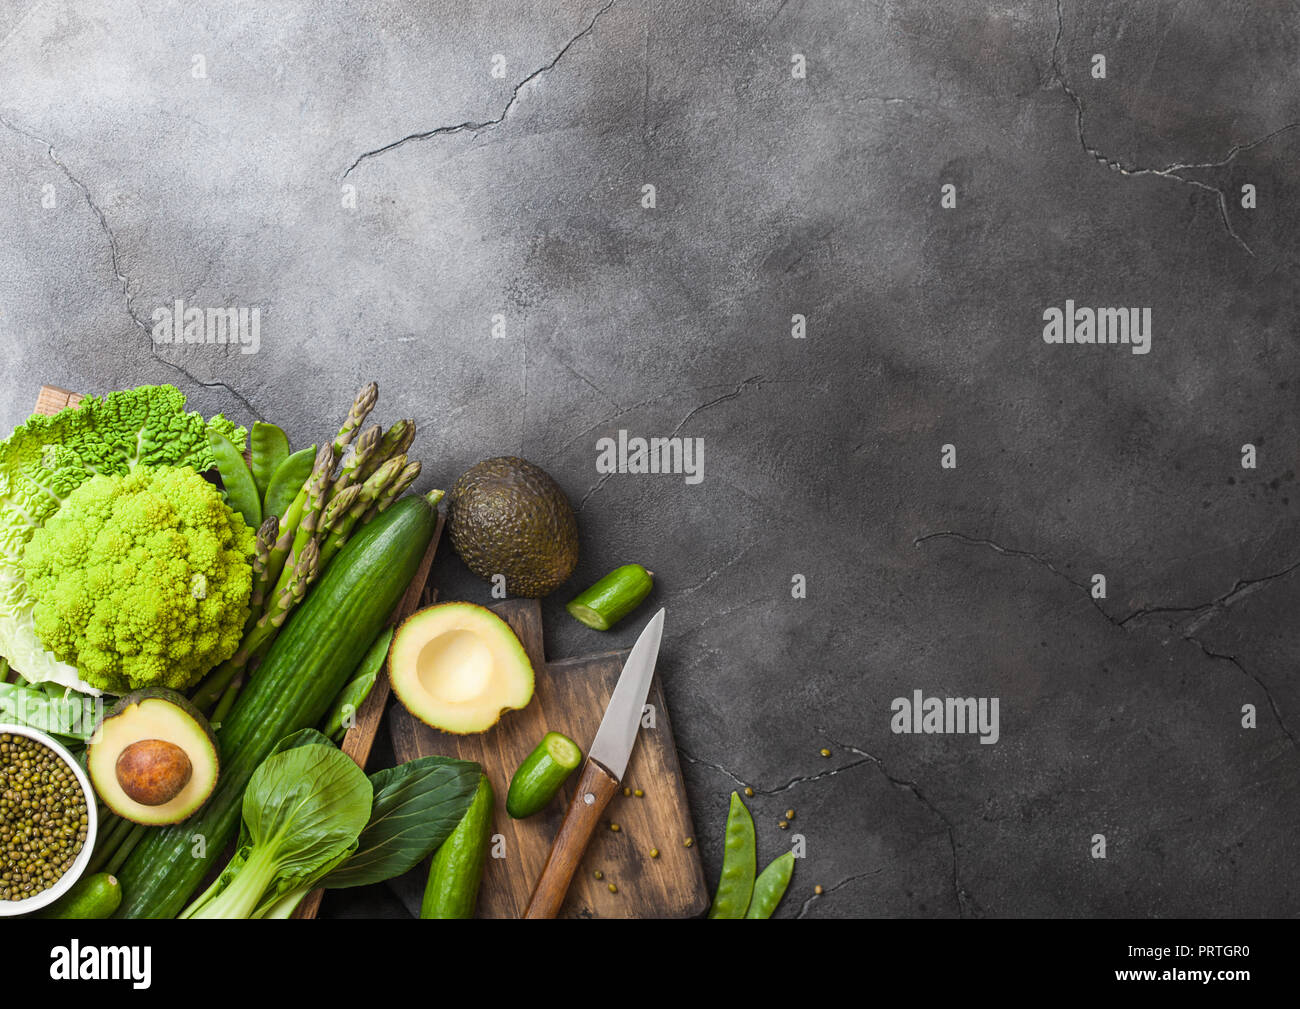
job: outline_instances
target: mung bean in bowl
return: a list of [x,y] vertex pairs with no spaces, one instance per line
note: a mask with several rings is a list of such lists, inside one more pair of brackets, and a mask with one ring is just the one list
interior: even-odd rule
[[68,751],[48,734],[23,726],[0,724],[0,917],[24,914],[43,908],[63,895],[85,871],[95,842],[97,819],[96,798],[85,773]]

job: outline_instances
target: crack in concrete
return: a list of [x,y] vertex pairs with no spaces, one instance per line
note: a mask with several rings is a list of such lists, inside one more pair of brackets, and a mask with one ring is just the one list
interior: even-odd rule
[[1118,625],[1122,623],[1109,614],[1092,595],[1090,586],[1073,578],[1058,568],[1047,558],[1037,553],[1003,546],[990,539],[973,537],[956,531],[944,530],[917,536],[913,541],[914,546],[918,546],[930,540],[940,538],[951,538],[968,545],[983,546],[1003,555],[1031,560],[1083,592],[1092,604],[1110,623]]
[[907,791],[944,825],[950,846],[952,863],[951,878],[952,891],[957,907],[959,917],[965,918],[979,911],[978,903],[970,895],[961,883],[960,875],[959,846],[955,826],[950,818],[937,807],[921,790],[917,782],[907,779],[900,778],[891,773],[880,758],[861,748],[838,741],[819,729],[833,744],[863,757],[865,762],[871,762],[884,777],[894,785]]
[[45,147],[48,158],[71,184],[79,191],[95,218],[107,242],[113,276],[121,286],[124,310],[134,326],[147,336],[153,359],[183,375],[195,384],[207,388],[219,388],[226,391],[243,405],[256,420],[263,420],[261,413],[246,398],[227,383],[203,381],[184,367],[159,355],[149,326],[136,312],[132,303],[131,282],[120,266],[119,244],[103,210],[94,198],[89,188],[67,165],[57,154],[52,142],[0,116],[0,124],[13,132]]
[[1105,167],[1126,177],[1154,176],[1171,180],[1215,195],[1221,221],[1226,232],[1248,255],[1255,257],[1254,251],[1235,230],[1230,219],[1227,194],[1222,188],[1179,174],[1184,171],[1218,169],[1230,164],[1239,154],[1259,146],[1291,130],[1300,128],[1300,122],[1289,123],[1256,140],[1234,145],[1226,156],[1218,161],[1198,163],[1176,163],[1159,168],[1130,165],[1109,156],[1088,142],[1084,126],[1085,111],[1081,98],[1070,85],[1060,62],[1060,45],[1064,28],[1064,19],[1061,0],[1056,0],[1057,30],[1051,50],[1049,83],[1056,82],[1074,106],[1077,138],[1083,151]]
[[455,124],[442,126],[410,134],[380,147],[360,154],[344,172],[342,178],[347,178],[362,162],[382,155],[410,143],[463,132],[477,133],[501,124],[507,117],[518,101],[521,90],[529,84],[555,68],[572,47],[592,32],[598,20],[615,5],[618,0],[607,0],[603,7],[598,9],[584,28],[569,40],[550,62],[534,70],[515,85],[508,101],[498,116],[477,122],[468,120]]
[[1260,677],[1246,668],[1236,656],[1214,651],[1199,638],[1190,633],[1182,636],[1184,640],[1196,645],[1207,657],[1229,663],[1254,682],[1264,694],[1277,723],[1289,740],[1296,751],[1300,753],[1300,741],[1287,723],[1270,689]]
[[660,599],[665,600],[679,596],[691,594],[706,586],[725,570],[738,563],[757,543],[750,543],[740,552],[709,571],[700,579],[689,585],[673,589],[661,595]]
[[780,785],[766,788],[754,786],[723,765],[691,754],[678,745],[679,756],[689,764],[707,767],[724,775],[743,790],[747,788],[753,791],[755,797],[769,797],[781,794],[801,785],[815,782],[834,777],[841,773],[852,770],[872,762],[864,753],[862,759],[851,761],[814,774],[795,777]]
[[1188,613],[1194,615],[1185,628],[1186,635],[1194,634],[1214,615],[1231,607],[1236,601],[1255,592],[1260,585],[1282,578],[1300,568],[1300,560],[1276,572],[1250,579],[1238,579],[1231,589],[1207,603],[1193,606],[1169,607],[1159,606],[1138,609],[1119,621],[1120,626],[1125,626],[1130,622],[1161,614]]
[[778,786],[767,788],[755,787],[722,764],[692,755],[678,745],[677,750],[680,758],[689,764],[708,767],[726,776],[742,789],[751,788],[755,797],[769,797],[783,793],[801,785],[818,782],[867,765],[872,765],[891,784],[908,792],[944,825],[949,844],[952,863],[951,880],[953,897],[960,917],[964,918],[978,911],[978,905],[962,884],[960,877],[958,843],[955,825],[922,791],[915,781],[898,777],[890,772],[881,759],[862,748],[836,740],[828,735],[823,727],[815,727],[815,731],[834,745],[855,755],[859,758],[815,774],[796,777]]
[[[752,376],[743,380],[731,391],[698,405],[690,410],[676,426],[667,437],[672,438],[677,436],[682,429],[694,416],[716,405],[739,397],[749,385],[754,385],[761,388],[763,380],[762,376]],[[616,474],[609,472],[604,474],[586,491],[575,511],[581,514],[589,500]],[[634,407],[619,412],[615,417],[631,411]]]
[[912,541],[916,546],[935,538],[951,538],[968,545],[983,546],[1003,555],[1031,560],[1086,594],[1093,606],[1112,624],[1119,627],[1159,614],[1188,613],[1196,615],[1184,630],[1189,634],[1195,632],[1214,614],[1227,609],[1240,599],[1253,593],[1259,585],[1282,578],[1300,568],[1299,560],[1275,572],[1249,579],[1238,579],[1228,591],[1206,603],[1186,606],[1157,606],[1140,608],[1121,618],[1114,617],[1092,595],[1090,585],[1073,578],[1055,566],[1053,562],[1044,556],[1033,552],[1004,546],[990,539],[974,537],[956,531],[944,530],[918,536]]
[[1088,586],[1072,579],[1043,556],[1027,551],[1005,547],[989,539],[981,539],[950,531],[942,531],[914,538],[914,546],[931,539],[942,537],[954,538],[966,544],[983,546],[1004,555],[1032,560],[1086,593],[1096,609],[1113,625],[1127,630],[1130,622],[1158,614],[1188,613],[1194,615],[1179,631],[1180,638],[1197,646],[1208,657],[1231,663],[1262,690],[1279,726],[1299,751],[1300,741],[1288,725],[1270,689],[1260,676],[1246,669],[1235,656],[1212,651],[1195,633],[1213,616],[1225,611],[1238,600],[1255,592],[1259,586],[1282,578],[1300,569],[1300,560],[1274,572],[1252,579],[1237,579],[1231,589],[1207,603],[1194,606],[1178,607],[1154,607],[1139,609],[1121,619],[1111,616],[1092,596]]
[[820,894],[815,892],[806,899],[801,906],[800,910],[795,917],[800,919],[805,917],[807,913],[813,905],[838,890],[862,879],[878,875],[884,871],[884,866],[876,869],[851,875],[828,887],[824,887]]

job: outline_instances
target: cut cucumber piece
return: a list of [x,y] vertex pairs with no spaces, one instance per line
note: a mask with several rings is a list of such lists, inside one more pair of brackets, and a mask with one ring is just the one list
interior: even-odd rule
[[506,806],[508,814],[514,819],[523,819],[538,812],[550,803],[565,781],[582,760],[582,751],[571,739],[557,732],[548,732],[537,746],[520,765],[513,776],[508,792]]
[[653,573],[638,564],[628,564],[615,569],[568,603],[566,608],[571,615],[585,625],[597,630],[608,630],[638,606],[646,597],[653,586]]

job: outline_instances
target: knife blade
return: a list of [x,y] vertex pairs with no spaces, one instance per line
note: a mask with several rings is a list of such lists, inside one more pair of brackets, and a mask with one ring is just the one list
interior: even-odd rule
[[635,743],[649,687],[653,677],[662,637],[665,610],[661,609],[649,622],[635,643],[625,663],[588,754],[621,781]]
[[665,612],[662,608],[649,622],[635,643],[624,665],[597,732],[579,773],[574,793],[524,914],[524,918],[554,918],[561,908],[571,881],[603,812],[616,793],[635,745],[645,702],[652,681],[662,636]]

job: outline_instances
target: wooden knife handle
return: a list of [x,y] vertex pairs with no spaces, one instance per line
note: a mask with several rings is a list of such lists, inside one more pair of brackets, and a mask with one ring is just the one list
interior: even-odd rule
[[589,758],[583,764],[574,794],[524,914],[524,918],[555,918],[561,908],[571,881],[605,809],[618,790],[619,781],[600,764]]

